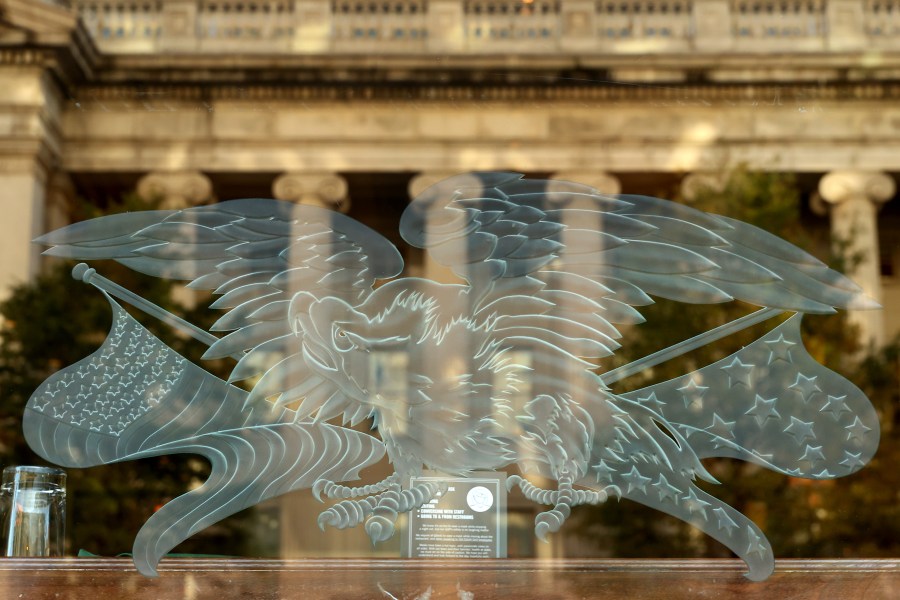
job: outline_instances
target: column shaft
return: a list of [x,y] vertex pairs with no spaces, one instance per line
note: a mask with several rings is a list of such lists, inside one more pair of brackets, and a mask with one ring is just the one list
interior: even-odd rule
[[46,194],[46,183],[44,175],[38,167],[27,170],[0,171],[0,209],[3,215],[0,238],[0,255],[4,256],[0,268],[0,294],[7,296],[11,287],[29,282],[39,272],[41,248],[31,242],[44,232],[44,218]]

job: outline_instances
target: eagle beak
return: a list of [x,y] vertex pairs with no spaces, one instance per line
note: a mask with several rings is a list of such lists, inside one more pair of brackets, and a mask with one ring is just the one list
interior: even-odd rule
[[337,368],[334,363],[329,354],[326,350],[317,344],[304,341],[302,345],[302,351],[305,361],[310,364],[321,370],[331,372],[337,372]]

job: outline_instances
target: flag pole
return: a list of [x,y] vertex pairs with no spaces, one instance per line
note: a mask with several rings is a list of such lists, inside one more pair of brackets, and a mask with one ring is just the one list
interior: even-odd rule
[[[774,317],[786,311],[774,308],[762,308],[752,313],[636,360],[600,375],[605,385],[609,385],[717,340]],[[73,278],[95,286],[99,289],[137,308],[209,346],[218,341],[217,337],[187,321],[167,311],[99,274],[85,263],[79,263],[72,270]],[[236,360],[240,360],[244,353],[230,355]]]
[[763,308],[756,311],[663,349],[600,375],[604,384],[609,385],[631,376],[643,370],[657,365],[717,340],[774,317],[786,311],[775,308]]
[[[90,284],[107,293],[162,321],[174,328],[209,346],[220,340],[216,336],[150,302],[142,297],[99,274],[85,263],[80,263],[73,268],[72,275],[74,279]],[[231,357],[238,361],[243,357],[243,354],[236,354]]]

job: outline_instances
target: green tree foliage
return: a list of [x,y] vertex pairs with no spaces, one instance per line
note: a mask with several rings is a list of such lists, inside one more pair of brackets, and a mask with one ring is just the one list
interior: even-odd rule
[[[849,477],[824,481],[791,478],[745,462],[725,459],[704,461],[708,469],[723,485],[698,484],[755,520],[767,534],[778,557],[862,557],[895,556],[900,552],[900,512],[898,504],[900,444],[897,439],[898,365],[898,342],[862,360],[857,332],[841,313],[830,316],[805,316],[802,332],[807,350],[816,360],[848,377],[868,394],[882,418],[882,441],[877,455],[865,469]],[[682,522],[626,500],[576,512],[584,539],[595,542],[613,556],[729,556],[729,550]],[[774,173],[756,173],[741,169],[730,174],[723,189],[703,189],[690,204],[699,209],[752,223],[819,255],[828,249],[827,234],[818,237],[801,222],[801,198],[793,177]],[[629,362],[751,312],[755,307],[735,302],[718,306],[691,306],[663,300],[642,310],[648,321],[624,334],[628,341],[617,360],[621,363]],[[617,391],[625,391],[677,377],[722,358],[763,335],[773,324],[769,321],[621,382]],[[837,255],[825,260],[840,271],[855,258]]]

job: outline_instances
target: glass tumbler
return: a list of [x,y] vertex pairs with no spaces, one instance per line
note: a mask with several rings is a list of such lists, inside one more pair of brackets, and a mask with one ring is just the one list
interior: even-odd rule
[[0,542],[2,546],[2,556],[13,557],[46,557],[63,556],[66,501],[66,472],[56,468],[27,466],[4,468],[0,493]]

